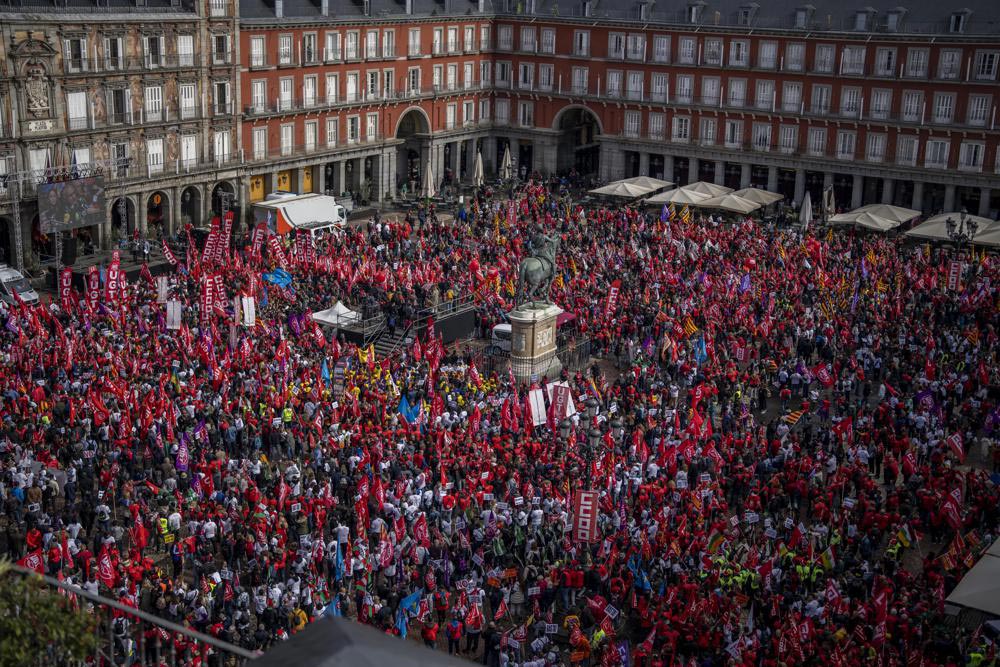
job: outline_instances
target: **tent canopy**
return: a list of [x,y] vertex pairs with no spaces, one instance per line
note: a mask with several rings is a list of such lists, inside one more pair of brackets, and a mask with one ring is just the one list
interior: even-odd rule
[[706,195],[710,197],[714,197],[733,192],[731,188],[716,184],[703,181],[699,181],[682,187],[683,189],[692,192]]
[[[908,237],[935,240],[950,241],[947,231],[946,221],[949,217],[957,222],[961,217],[961,213],[955,212],[951,213],[944,213],[931,217],[905,233]],[[995,221],[983,217],[967,215],[967,219],[973,220],[980,226],[973,242],[979,244],[982,236],[996,226],[1000,227]]]
[[639,176],[631,178],[618,180],[590,191],[591,194],[631,198],[638,198],[671,185],[670,182],[645,176]]
[[832,216],[829,220],[832,225],[853,225],[877,231],[888,231],[897,227],[904,222],[911,220],[920,215],[919,211],[883,204],[873,204],[875,205],[864,206],[849,212]]
[[653,196],[646,200],[646,204],[657,204],[672,203],[680,205],[696,205],[709,198],[713,195],[702,194],[690,191],[685,188],[676,188]]
[[730,193],[719,196],[706,199],[696,205],[702,208],[709,208],[716,209],[743,214],[749,213],[761,207],[761,204]]
[[742,198],[759,204],[765,206],[784,199],[783,195],[758,188],[748,187],[736,191],[731,193]]
[[975,565],[969,570],[956,587],[946,599],[949,603],[985,612],[993,615],[1000,616],[1000,545],[1000,540],[996,540],[993,544]]
[[332,308],[312,313],[312,319],[321,324],[331,326],[342,326],[352,323],[361,321],[361,315],[347,307],[343,302],[338,301]]

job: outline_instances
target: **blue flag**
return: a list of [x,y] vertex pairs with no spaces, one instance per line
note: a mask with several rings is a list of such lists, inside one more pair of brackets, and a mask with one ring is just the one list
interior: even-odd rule
[[409,402],[407,397],[403,394],[399,404],[398,411],[409,424],[414,424],[419,418],[422,408],[419,402],[416,406],[412,406]]
[[408,613],[417,614],[419,610],[419,603],[423,593],[423,588],[419,588],[414,592],[400,601],[399,608]]
[[740,282],[739,290],[741,294],[746,292],[751,289],[751,278],[749,273],[745,273]]
[[328,363],[326,358],[324,358],[321,370],[321,376],[325,386],[329,386],[331,382],[331,375],[329,370]]
[[660,220],[663,223],[667,223],[670,219],[670,213],[669,208],[667,203],[665,203],[661,211]]
[[344,572],[344,561],[340,541],[337,542],[337,547],[335,563],[335,580],[338,582],[342,580]]
[[408,623],[406,615],[400,607],[396,614],[396,626],[399,632],[399,636],[404,639],[407,637],[407,627]]
[[292,277],[290,273],[285,270],[280,268],[277,268],[270,272],[266,272],[262,274],[262,279],[283,288],[288,287],[292,282]]
[[341,607],[339,592],[326,608],[324,612],[324,616],[333,617],[342,617],[343,615]]
[[699,364],[704,363],[707,359],[707,349],[703,333],[699,338],[699,339],[695,347],[694,355],[696,360]]

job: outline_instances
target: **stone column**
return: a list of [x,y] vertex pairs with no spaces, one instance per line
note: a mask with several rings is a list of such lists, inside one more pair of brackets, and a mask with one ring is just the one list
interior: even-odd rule
[[650,158],[649,153],[645,152],[639,152],[639,176],[649,176],[649,170]]
[[795,205],[800,205],[804,199],[805,191],[805,169],[796,169],[795,172],[794,199]]
[[670,181],[674,181],[674,160],[673,156],[669,155],[664,155],[664,180]]
[[921,181],[913,181],[913,191],[911,208],[923,212],[923,189],[924,183]]
[[[554,174],[557,170],[557,144],[555,140],[550,138],[544,138],[537,141],[535,145],[535,157],[536,167],[543,175]],[[474,159],[469,165],[470,182],[474,167]]]
[[[268,194],[278,190],[278,178],[277,171],[273,171],[262,176],[268,185],[266,189]],[[206,193],[203,198],[203,202],[207,202],[210,208],[211,202],[211,189],[206,187]]]
[[461,145],[461,141],[451,142],[450,163],[447,167],[452,171],[453,177],[457,181],[460,176],[460,156],[462,148]]
[[852,189],[851,208],[855,209],[861,206],[863,202],[864,189],[863,186],[863,177],[855,174],[852,178]]
[[718,185],[724,185],[725,181],[725,162],[720,160],[716,160],[714,164],[714,183]]
[[[181,200],[183,188],[176,186],[170,190],[171,200],[171,205],[168,226],[166,231],[167,235],[172,235],[175,230],[180,230],[184,227],[181,223],[181,208],[182,204]],[[248,188],[244,185],[243,201],[249,202],[249,197]]]
[[778,168],[775,166],[770,166],[768,169],[767,190],[771,192],[776,192],[778,188]]
[[[511,162],[514,173],[515,176],[519,176],[520,172],[520,139],[512,138],[511,137],[509,147],[511,158]],[[498,157],[498,161],[503,159],[503,154],[501,153]],[[499,170],[499,161],[497,167]]]
[[884,178],[883,181],[882,204],[892,204],[894,196],[894,180],[890,178]]
[[699,167],[699,163],[697,158],[691,157],[688,162],[689,166],[688,171],[688,184],[694,183],[698,181]]
[[314,191],[320,194],[325,194],[327,185],[326,180],[326,174],[325,165],[321,164],[314,167],[314,175],[313,179]]
[[477,138],[471,138],[465,142],[466,162],[466,182],[472,183],[474,177],[476,158],[477,153],[476,148]]
[[336,195],[339,196],[347,189],[346,174],[346,160],[341,160],[336,163],[336,172],[337,176],[336,187]]
[[978,215],[985,217],[989,216],[990,208],[991,195],[992,189],[989,187],[982,187],[980,193],[979,208]]
[[751,175],[752,165],[744,162],[741,166],[741,173],[740,184],[741,188],[748,188],[751,184]]
[[304,192],[305,178],[304,173],[309,167],[301,168],[295,169],[295,183],[294,185],[295,189],[294,191],[300,194]]
[[142,192],[137,195],[138,200],[135,213],[136,217],[136,224],[141,238],[145,238],[148,230],[146,210],[147,211],[150,198],[154,192]]
[[367,181],[365,173],[365,165],[366,157],[360,157],[355,160],[354,167],[356,174],[359,195],[363,198],[366,189],[365,186]]
[[955,210],[956,192],[956,186],[950,184],[945,186],[944,205],[944,212],[951,212]]
[[823,187],[824,191],[833,185],[834,177],[833,173],[829,172],[824,172],[823,177]]

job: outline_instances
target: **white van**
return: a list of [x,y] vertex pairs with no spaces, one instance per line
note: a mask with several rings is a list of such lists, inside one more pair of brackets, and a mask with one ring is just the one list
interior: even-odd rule
[[502,352],[511,353],[512,333],[512,328],[510,323],[502,323],[493,326],[491,337],[490,352],[494,354]]
[[0,284],[2,284],[2,290],[0,290],[0,300],[8,304],[14,304],[14,293],[16,292],[22,301],[31,306],[39,301],[39,296],[35,290],[21,272],[5,264],[0,264]]

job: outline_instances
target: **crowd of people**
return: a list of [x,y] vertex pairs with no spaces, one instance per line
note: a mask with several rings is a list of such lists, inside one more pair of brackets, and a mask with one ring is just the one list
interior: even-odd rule
[[[256,233],[234,248],[224,240],[175,258],[165,284],[146,274],[134,282],[106,277],[96,295],[71,291],[50,303],[2,307],[0,479],[0,554],[79,587],[252,650],[265,650],[323,616],[345,616],[394,634],[495,667],[725,665],[958,665],[996,660],[986,633],[944,620],[944,599],[997,534],[999,493],[993,479],[998,408],[997,261],[974,250],[957,282],[949,275],[946,251],[867,234],[776,228],[748,218],[725,222],[600,203],[581,205],[560,189],[531,182],[510,192],[481,191],[447,224],[427,212],[350,228],[318,246]],[[473,295],[482,332],[513,308],[517,267],[539,232],[559,236],[560,248],[550,299],[575,317],[576,336],[590,339],[593,363],[521,383],[506,369],[412,324],[420,313],[459,295]],[[308,315],[338,301],[384,313],[413,340],[387,359],[319,327]],[[122,665],[150,664],[169,643],[193,664],[207,664],[182,635],[136,637],[127,615],[114,626]],[[597,492],[594,531],[578,531],[580,491]],[[549,389],[542,419],[527,397],[533,389]],[[570,403],[555,414],[555,384],[570,388]]]

